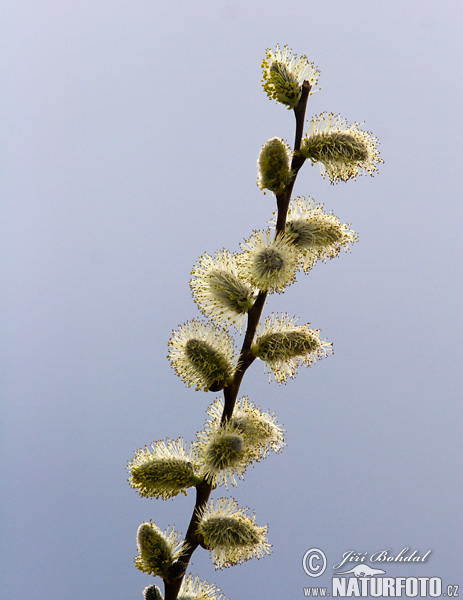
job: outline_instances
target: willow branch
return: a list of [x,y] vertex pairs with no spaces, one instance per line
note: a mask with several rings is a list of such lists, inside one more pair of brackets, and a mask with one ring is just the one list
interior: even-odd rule
[[[267,291],[260,291],[252,308],[248,311],[247,326],[237,365],[232,382],[223,389],[224,399],[224,408],[221,420],[222,424],[232,417],[242,380],[246,371],[256,358],[252,353],[251,348],[267,297]],[[284,232],[285,228],[288,208],[292,192],[297,175],[305,160],[299,153],[303,132],[306,107],[311,87],[309,81],[304,81],[300,100],[294,109],[296,128],[293,156],[291,166],[292,177],[289,183],[281,194],[277,195],[277,219],[275,233],[275,237]],[[185,537],[186,548],[179,560],[185,567],[185,571],[194,552],[202,541],[197,531],[201,511],[207,503],[213,488],[209,480],[205,479],[196,485],[196,498],[195,507]],[[164,580],[165,588],[165,600],[176,600],[184,577],[183,575],[176,580]]]
[[281,194],[277,196],[277,203],[278,211],[275,235],[284,232],[289,204],[293,188],[299,171],[306,159],[300,153],[306,108],[311,86],[308,81],[304,81],[302,88],[302,92],[300,100],[294,111],[296,122],[296,128],[293,155],[291,166],[292,177],[289,183]]

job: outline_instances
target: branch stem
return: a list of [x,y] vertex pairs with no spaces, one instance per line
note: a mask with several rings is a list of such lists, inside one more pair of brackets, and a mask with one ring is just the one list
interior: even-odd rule
[[[251,349],[267,296],[267,291],[259,291],[256,301],[248,313],[248,319],[246,331],[233,379],[223,390],[224,398],[224,408],[221,420],[222,424],[231,418],[244,374],[255,359]],[[306,107],[311,87],[309,81],[303,81],[302,92],[299,102],[294,109],[296,128],[293,157],[291,165],[292,177],[289,183],[281,194],[277,196],[277,219],[275,231],[275,238],[281,233],[285,231],[287,213],[292,192],[297,175],[305,160],[299,152],[302,139]],[[203,479],[196,487],[196,500],[194,509],[185,538],[186,548],[179,560],[187,568],[192,555],[201,542],[197,529],[201,511],[207,503],[213,487],[207,479]],[[173,580],[164,580],[165,588],[165,600],[176,600],[184,577]]]

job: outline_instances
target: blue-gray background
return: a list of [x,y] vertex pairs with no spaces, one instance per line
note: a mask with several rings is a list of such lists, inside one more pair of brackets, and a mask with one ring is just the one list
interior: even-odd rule
[[[285,43],[320,66],[322,91],[310,97],[307,117],[327,109],[362,122],[380,138],[384,164],[377,175],[333,187],[308,165],[301,173],[294,193],[314,197],[361,234],[352,252],[317,268],[280,296],[271,296],[265,313],[285,310],[309,322],[334,344],[335,353],[283,386],[271,385],[260,364],[252,365],[241,390],[263,409],[275,410],[287,430],[287,449],[251,469],[237,489],[215,491],[214,496],[230,495],[255,511],[258,524],[268,523],[272,556],[216,573],[205,551],[193,556],[192,572],[217,583],[229,598],[302,597],[303,585],[328,585],[333,566],[347,549],[371,553],[386,548],[396,553],[405,547],[433,554],[424,565],[387,565],[388,575],[442,576],[444,583],[461,583],[462,412],[461,407],[461,194],[462,10],[460,1],[299,1],[290,2],[97,0],[14,0],[2,2],[2,171],[1,180],[2,342],[1,597],[58,600],[141,598],[140,590],[154,580],[133,568],[137,525],[151,518],[162,528],[172,524],[184,534],[195,494],[165,502],[139,498],[126,482],[125,465],[136,449],[163,437],[192,439],[204,423],[205,409],[215,396],[186,389],[166,361],[167,341],[174,327],[199,314],[189,294],[190,267],[204,251],[237,250],[239,242],[271,217],[274,199],[256,187],[256,158],[263,143],[272,136],[294,139],[294,115],[266,98],[259,81],[265,48]],[[314,581],[303,573],[302,554],[314,545],[324,550],[330,563],[326,574]]]

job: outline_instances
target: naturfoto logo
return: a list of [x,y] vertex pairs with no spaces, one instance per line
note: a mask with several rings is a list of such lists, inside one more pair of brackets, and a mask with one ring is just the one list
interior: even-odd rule
[[[369,597],[378,598],[401,597],[413,598],[420,597],[428,597],[435,598],[440,597],[455,598],[459,596],[459,585],[452,584],[448,585],[439,577],[433,576],[426,576],[415,572],[398,577],[386,575],[386,564],[399,563],[404,567],[408,564],[415,563],[425,563],[431,554],[431,550],[423,552],[406,547],[396,554],[389,549],[380,550],[372,553],[349,550],[342,554],[342,560],[332,566],[334,572],[331,577],[331,587],[303,587],[304,597]],[[304,553],[302,562],[303,570],[309,577],[318,578],[326,571],[328,560],[326,554],[320,548],[312,548]]]

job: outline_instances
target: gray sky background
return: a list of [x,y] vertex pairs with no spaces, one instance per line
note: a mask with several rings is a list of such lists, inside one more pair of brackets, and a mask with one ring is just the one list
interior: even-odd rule
[[[306,117],[328,110],[360,122],[380,138],[383,164],[378,175],[331,187],[315,167],[303,167],[294,194],[314,197],[361,234],[351,253],[321,265],[282,294],[269,297],[265,314],[284,310],[317,327],[334,345],[335,353],[285,385],[270,384],[261,364],[254,364],[244,379],[242,393],[266,410],[275,411],[287,430],[287,449],[252,468],[237,488],[215,490],[213,497],[232,496],[256,512],[257,524],[268,524],[272,556],[216,573],[206,551],[195,552],[191,572],[217,584],[229,598],[302,597],[303,586],[330,584],[332,567],[346,550],[398,552],[405,547],[433,554],[423,565],[387,565],[388,576],[440,576],[445,584],[461,584],[462,537],[461,276],[462,4],[457,1],[341,1],[245,2],[8,0],[2,3],[2,166],[1,185],[2,336],[1,597],[60,600],[141,598],[141,589],[156,580],[133,567],[138,524],[151,518],[163,529],[170,524],[185,534],[195,494],[165,502],[140,498],[126,483],[126,464],[136,449],[164,437],[192,439],[203,425],[206,407],[217,396],[187,389],[166,361],[167,341],[176,325],[199,315],[188,288],[190,269],[202,253],[222,248],[234,249],[252,230],[264,228],[274,209],[273,197],[256,187],[256,160],[261,146],[274,135],[293,142],[294,114],[266,98],[261,86],[261,63],[266,48],[287,43],[297,54],[306,54],[321,69],[320,92],[311,97]],[[319,580],[309,579],[300,566],[304,551],[315,546],[325,550],[330,565]]]

